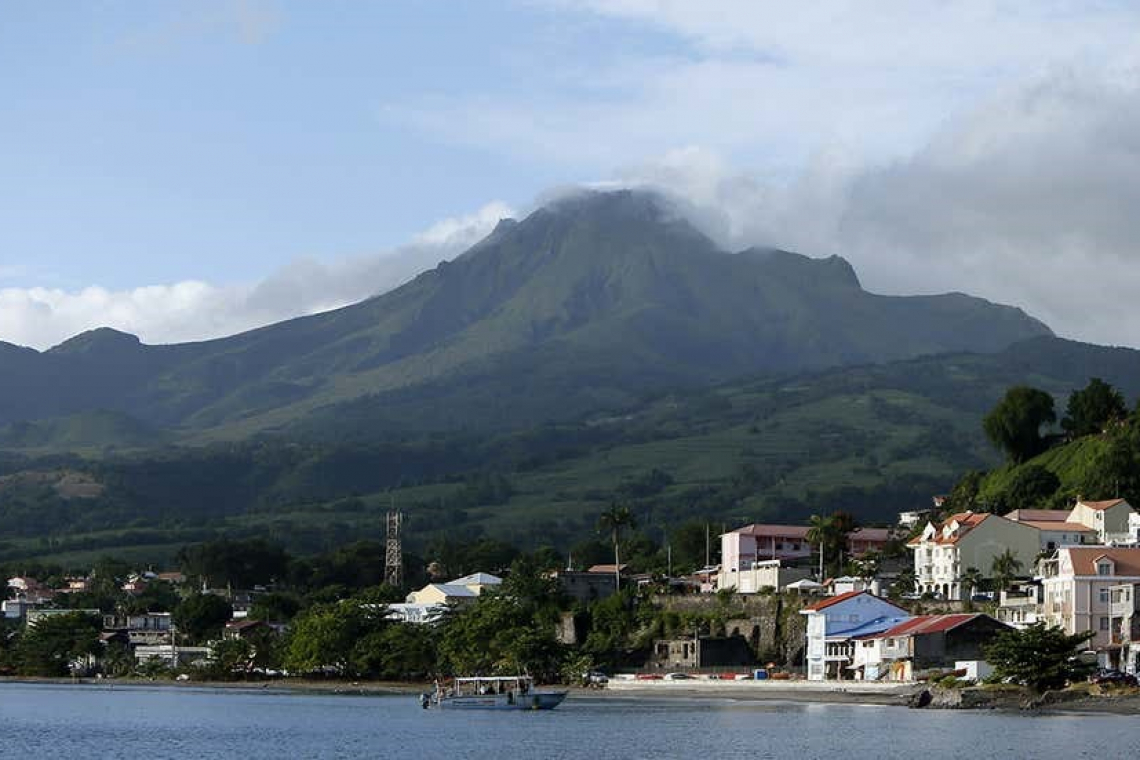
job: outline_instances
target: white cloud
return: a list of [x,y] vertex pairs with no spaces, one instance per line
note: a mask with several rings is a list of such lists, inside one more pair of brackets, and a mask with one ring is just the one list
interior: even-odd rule
[[178,342],[219,337],[296,316],[314,313],[349,304],[395,287],[442,260],[451,259],[490,232],[499,219],[515,215],[505,203],[495,201],[468,215],[442,220],[416,237],[410,244],[383,253],[327,263],[305,258],[291,263],[254,285],[223,285],[192,281],[119,290],[91,287],[76,291],[46,288],[0,288],[0,340],[43,349],[85,330],[107,326],[135,334],[148,343]]
[[691,203],[697,223],[726,247],[754,245],[778,246],[817,256],[839,254],[851,260],[868,290],[890,293],[961,291],[1021,306],[1063,335],[1098,342],[1140,346],[1140,316],[1133,307],[1140,263],[1140,192],[1140,78],[1136,67],[1128,64],[1108,68],[1056,71],[1019,88],[1008,90],[949,124],[920,149],[904,159],[870,165],[841,150],[820,154],[793,180],[736,170],[714,152],[695,147],[670,152],[661,159],[619,172],[621,183],[659,186]]
[[683,145],[698,144],[731,156],[736,163],[796,172],[807,157],[826,146],[857,146],[861,157],[874,160],[906,155],[919,148],[946,119],[1004,87],[1040,75],[1051,66],[1098,64],[1135,47],[1140,29],[1140,4],[1055,1],[1020,5],[999,0],[853,2],[846,0],[800,4],[739,0],[711,3],[682,0],[597,0],[593,2],[547,2],[567,20],[591,13],[663,37],[662,42],[568,60],[555,56],[543,62],[544,79],[540,86],[497,93],[482,89],[387,104],[381,118],[413,127],[440,139],[576,170],[604,171],[638,157],[652,157]]

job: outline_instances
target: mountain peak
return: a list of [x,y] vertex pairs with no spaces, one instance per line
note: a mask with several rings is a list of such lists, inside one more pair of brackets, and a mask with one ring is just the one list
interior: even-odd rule
[[134,335],[107,327],[100,327],[79,334],[49,349],[46,353],[55,354],[83,355],[136,349],[142,346],[140,339]]

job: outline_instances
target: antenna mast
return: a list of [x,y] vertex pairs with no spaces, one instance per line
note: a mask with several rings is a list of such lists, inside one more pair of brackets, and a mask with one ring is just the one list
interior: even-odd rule
[[392,510],[387,513],[386,525],[385,582],[396,589],[402,587],[403,581],[403,572],[401,526],[403,519],[402,512]]

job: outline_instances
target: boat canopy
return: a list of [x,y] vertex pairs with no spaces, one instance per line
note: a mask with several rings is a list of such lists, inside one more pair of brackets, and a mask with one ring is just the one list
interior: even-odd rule
[[490,676],[468,677],[458,677],[453,680],[459,683],[484,682],[506,682],[529,681],[533,680],[532,676],[521,675],[519,676]]

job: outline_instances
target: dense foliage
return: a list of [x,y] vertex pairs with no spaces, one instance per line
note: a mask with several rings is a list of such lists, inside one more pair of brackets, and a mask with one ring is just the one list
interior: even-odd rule
[[1012,629],[1000,632],[984,650],[988,662],[993,664],[997,675],[1028,686],[1039,692],[1063,687],[1068,682],[1083,678],[1092,669],[1077,657],[1077,650],[1094,635],[1090,632],[1074,635],[1065,634],[1060,628],[1046,626],[1043,622],[1038,622],[1021,629]]

